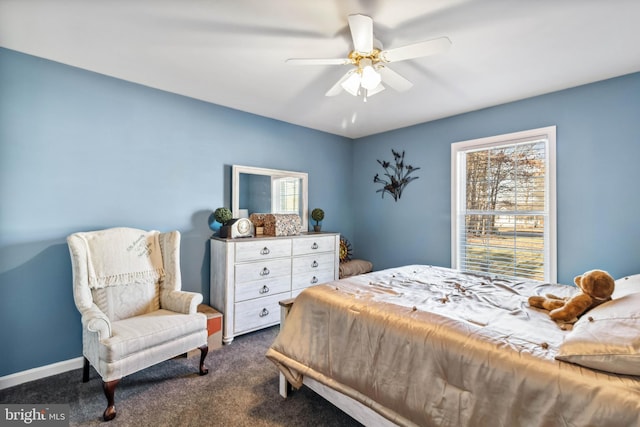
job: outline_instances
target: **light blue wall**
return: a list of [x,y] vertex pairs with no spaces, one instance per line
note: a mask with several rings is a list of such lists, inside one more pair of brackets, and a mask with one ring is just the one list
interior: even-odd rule
[[320,206],[327,212],[323,230],[352,234],[352,206],[350,190],[352,150],[348,139],[201,102],[0,48],[0,348],[0,376],[81,356],[81,329],[71,290],[71,267],[65,237],[72,232],[119,226],[182,231],[181,260],[184,289],[203,293],[206,301],[209,297],[208,218],[214,208],[230,205],[231,164],[237,164],[309,172],[309,206]]
[[[571,283],[574,276],[592,268],[603,268],[616,277],[640,272],[640,193],[638,189],[640,175],[640,73],[626,76],[402,129],[357,140],[354,144],[354,214],[357,219],[354,237],[361,256],[370,259],[377,268],[385,268],[414,262],[445,266],[451,266],[451,235],[450,228],[451,184],[450,145],[455,142],[553,125],[557,126],[558,282]],[[383,199],[375,192],[380,186],[373,183],[373,176],[383,170],[375,160],[392,160],[391,148],[406,151],[406,162],[422,169],[415,174],[420,178],[407,186],[400,201],[396,202],[387,196]]]
[[[351,238],[356,256],[372,260],[377,269],[415,262],[450,266],[450,143],[458,141],[552,125],[557,125],[559,281],[569,283],[574,275],[595,267],[607,269],[616,276],[640,272],[640,226],[636,220],[640,199],[636,187],[640,179],[640,73],[353,141],[148,88],[6,50],[0,48],[0,325],[0,376],[81,356],[79,316],[72,301],[70,260],[64,238],[71,232],[122,225],[163,230],[179,229],[183,234],[181,265],[185,289],[202,292],[208,299],[208,215],[217,207],[230,204],[230,165],[238,164],[309,172],[309,208],[322,207],[326,213],[323,230],[338,231]],[[421,169],[398,203],[380,196],[372,177],[381,170],[375,159],[391,160],[391,149],[406,150],[407,162]]]

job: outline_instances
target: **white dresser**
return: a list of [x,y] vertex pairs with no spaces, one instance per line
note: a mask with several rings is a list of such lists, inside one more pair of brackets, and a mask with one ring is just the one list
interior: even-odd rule
[[210,305],[223,313],[223,342],[229,344],[235,336],[280,323],[280,314],[279,301],[297,296],[302,290],[310,286],[336,280],[339,275],[339,249],[340,235],[336,233],[305,233],[296,236],[225,239],[214,237],[210,240],[211,254]]

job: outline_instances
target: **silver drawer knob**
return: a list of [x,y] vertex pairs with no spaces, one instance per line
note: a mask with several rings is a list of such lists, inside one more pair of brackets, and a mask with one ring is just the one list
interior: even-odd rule
[[270,274],[270,272],[268,268],[266,267],[265,266],[261,272],[260,271],[260,276],[266,276]]
[[268,247],[264,247],[260,252],[261,255],[267,255],[271,252],[270,251]]
[[269,311],[265,308],[263,308],[259,315],[260,317],[264,317],[269,315]]
[[313,276],[312,280],[309,282],[312,284],[314,284],[318,283],[318,278],[315,276]]
[[318,267],[318,262],[315,260],[314,260],[311,265],[312,268],[314,268]]
[[269,292],[270,290],[268,286],[264,285],[260,290],[259,293],[261,294],[265,294]]
[[318,245],[316,242],[314,242],[311,247],[311,249],[318,249],[319,246]]

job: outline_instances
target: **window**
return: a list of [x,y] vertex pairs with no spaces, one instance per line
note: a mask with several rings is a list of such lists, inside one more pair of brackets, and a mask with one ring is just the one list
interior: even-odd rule
[[555,126],[452,144],[452,267],[460,270],[484,273],[510,278],[520,278],[556,282],[556,226],[555,203]]
[[285,177],[281,178],[272,178],[272,213],[280,213],[299,214],[300,210],[300,178]]

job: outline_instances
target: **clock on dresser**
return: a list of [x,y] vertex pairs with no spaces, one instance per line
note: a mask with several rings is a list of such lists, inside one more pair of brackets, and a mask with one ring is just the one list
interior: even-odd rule
[[219,237],[224,238],[252,237],[255,233],[255,229],[253,223],[247,218],[240,218],[236,219],[233,219],[229,221],[219,229]]

